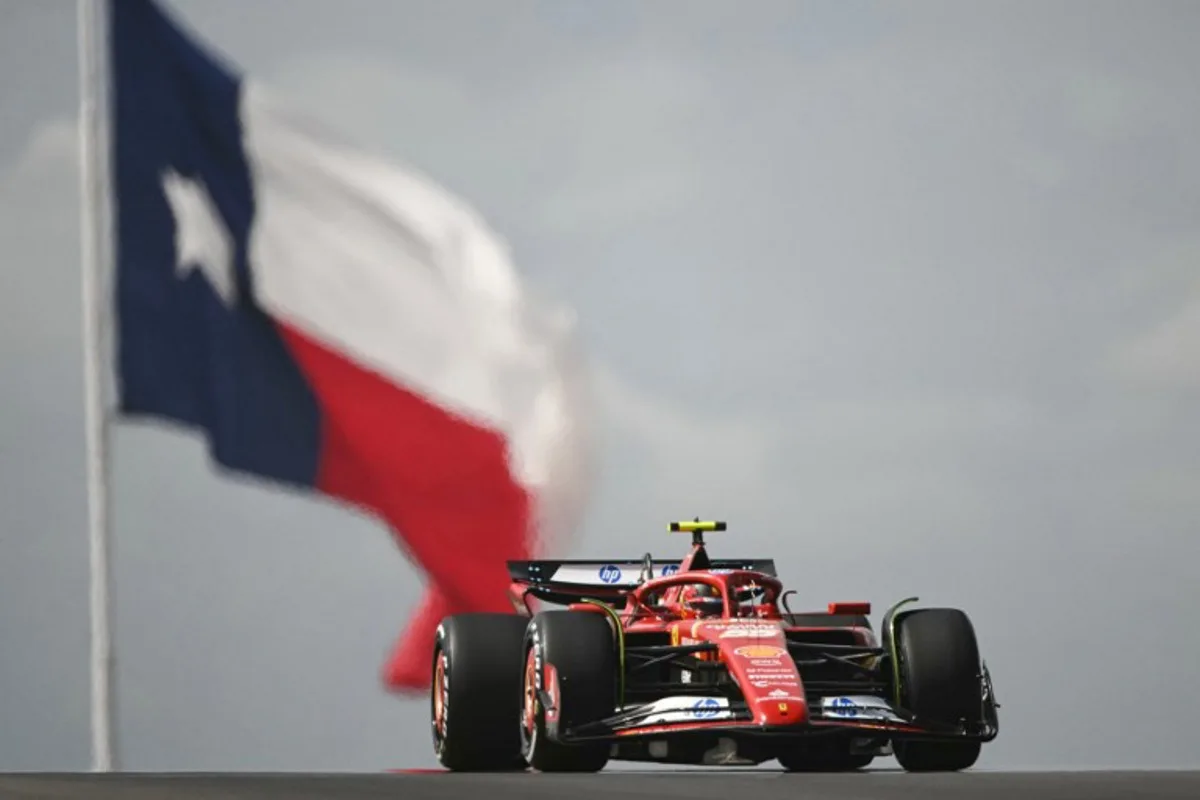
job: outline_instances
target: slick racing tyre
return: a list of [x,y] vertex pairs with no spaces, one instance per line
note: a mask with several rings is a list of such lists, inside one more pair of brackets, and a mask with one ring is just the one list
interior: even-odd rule
[[[918,720],[952,724],[980,722],[982,716],[981,661],[974,629],[966,614],[956,609],[920,609],[898,615],[895,624],[895,643],[898,656],[902,706],[915,714]],[[977,741],[898,739],[893,740],[894,757],[904,769],[911,772],[947,772],[967,769],[975,763],[981,751],[981,743]]]
[[783,752],[777,757],[780,764],[787,772],[848,772],[864,769],[874,761],[874,754],[854,754],[846,751],[824,754],[811,753],[797,750]]
[[434,647],[430,705],[434,752],[441,765],[452,771],[504,771],[525,769],[520,740],[511,722],[520,714],[520,671],[523,661],[522,643],[528,619],[512,614],[472,613],[447,617],[438,629]]
[[[526,631],[522,675],[522,706],[520,733],[522,755],[531,767],[541,772],[597,772],[609,761],[609,743],[565,744],[552,740],[550,733],[565,731],[573,726],[602,719],[614,713],[616,702],[617,662],[614,632],[608,619],[600,612],[546,611],[533,616]],[[547,709],[547,699],[555,706]]]

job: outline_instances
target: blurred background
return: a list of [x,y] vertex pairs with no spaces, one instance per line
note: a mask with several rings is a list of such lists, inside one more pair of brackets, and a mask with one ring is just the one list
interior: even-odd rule
[[[681,556],[686,541],[663,532],[670,518],[725,518],[731,531],[710,537],[714,555],[773,557],[803,606],[869,599],[881,610],[908,594],[972,615],[1002,703],[1000,738],[984,749],[979,769],[1193,766],[1200,589],[1200,433],[1195,404],[1200,383],[1200,95],[1195,91],[1200,5],[1184,2],[911,2],[728,0],[171,0],[163,4],[244,69],[371,148],[415,165],[474,204],[509,241],[529,281],[575,307],[592,373],[598,449],[596,483],[585,521],[566,556]],[[422,586],[380,523],[327,502],[215,474],[199,437],[151,426],[122,426],[114,437],[118,700],[124,767],[137,770],[357,770],[433,766],[426,700],[385,695],[378,673]],[[0,0],[0,770],[88,769],[87,583],[81,378],[74,1]]]

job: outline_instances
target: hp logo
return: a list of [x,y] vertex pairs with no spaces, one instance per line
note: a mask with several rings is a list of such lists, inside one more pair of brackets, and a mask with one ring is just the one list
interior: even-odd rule
[[679,571],[679,565],[668,565],[662,568],[662,576],[667,576],[675,574]]
[[599,571],[599,577],[602,582],[606,584],[614,584],[620,581],[622,574],[620,569],[616,565],[609,564],[601,567]]
[[708,697],[697,701],[693,706],[693,713],[696,717],[705,718],[711,718],[716,716],[720,708],[720,705],[716,698]]
[[854,717],[857,706],[849,697],[839,697],[831,700],[831,713],[837,716],[846,717]]

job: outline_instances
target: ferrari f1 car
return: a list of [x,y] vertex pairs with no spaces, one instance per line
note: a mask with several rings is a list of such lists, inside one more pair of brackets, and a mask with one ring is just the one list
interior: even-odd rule
[[[711,560],[702,534],[726,529],[725,522],[672,522],[669,530],[692,533],[692,551],[680,562],[654,560],[649,553],[639,562],[525,561],[508,563],[515,614],[465,614],[447,617],[439,627],[432,658],[431,711],[434,750],[443,767],[457,771],[521,770],[587,772],[601,770],[610,759],[696,765],[753,765],[776,759],[788,771],[856,770],[866,767],[877,756],[893,755],[907,771],[958,771],[974,765],[983,744],[998,736],[998,716],[991,680],[968,615],[951,608],[907,608],[917,597],[898,602],[883,615],[878,641],[869,619],[869,603],[831,603],[825,612],[792,613],[772,560]],[[535,611],[530,600],[566,608]]]

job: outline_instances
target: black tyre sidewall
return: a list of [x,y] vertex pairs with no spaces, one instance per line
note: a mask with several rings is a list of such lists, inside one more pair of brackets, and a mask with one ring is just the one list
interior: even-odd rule
[[784,753],[779,755],[777,759],[785,770],[791,772],[847,772],[865,769],[874,761],[874,755],[860,755],[847,753],[835,756],[803,756],[792,753]]
[[498,771],[524,768],[519,732],[513,726],[520,713],[520,680],[523,651],[522,646],[527,619],[513,614],[480,614],[455,615],[444,620],[437,632],[431,667],[435,672],[439,659],[446,658],[447,692],[445,735],[440,749],[433,715],[435,682],[431,682],[430,712],[435,755],[443,766],[454,771]]
[[[896,647],[900,662],[901,688],[901,704],[920,720],[955,725],[963,721],[976,724],[981,721],[982,711],[980,674],[981,664],[979,649],[973,626],[965,613],[956,609],[921,609],[905,613],[895,621]],[[981,751],[980,742],[967,740],[911,740],[897,739],[893,744],[895,756],[902,766],[909,771],[955,771],[972,766]]]
[[539,700],[535,717],[535,731],[532,739],[527,739],[519,728],[522,753],[528,764],[538,771],[599,771],[607,763],[610,747],[608,743],[562,744],[556,740],[560,733],[583,723],[599,720],[612,714],[616,703],[617,657],[614,633],[610,622],[598,612],[555,611],[541,612],[533,617],[525,634],[521,672],[523,677],[527,657],[531,650],[540,649],[541,672],[536,675],[539,689],[549,692],[543,681],[547,665],[553,665],[558,680],[557,719],[547,723],[545,706]]

